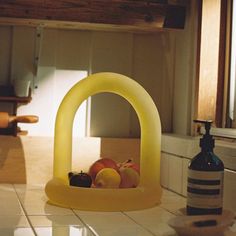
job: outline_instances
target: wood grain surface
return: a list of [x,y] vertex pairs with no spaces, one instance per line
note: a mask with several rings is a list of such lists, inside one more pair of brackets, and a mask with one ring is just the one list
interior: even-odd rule
[[184,28],[185,16],[185,6],[171,5],[164,3],[160,3],[161,1],[146,1],[142,0],[138,1],[128,0],[89,0],[91,1],[83,0],[60,0],[56,1],[48,0],[43,1],[37,0],[32,1],[26,0],[4,0],[0,2],[0,17],[7,18],[24,19],[47,20],[73,22],[101,24],[119,25],[124,26],[128,25],[139,26],[151,26],[155,28]]

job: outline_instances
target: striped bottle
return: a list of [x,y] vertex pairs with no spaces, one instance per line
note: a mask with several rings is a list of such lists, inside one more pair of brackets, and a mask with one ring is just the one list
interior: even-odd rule
[[188,168],[187,191],[187,214],[190,215],[222,214],[223,196],[223,189],[224,169],[224,165],[222,161],[213,153],[214,144],[214,140],[209,133],[211,121],[200,121],[201,123],[205,123],[206,132],[200,140],[201,152],[194,157],[191,161]]

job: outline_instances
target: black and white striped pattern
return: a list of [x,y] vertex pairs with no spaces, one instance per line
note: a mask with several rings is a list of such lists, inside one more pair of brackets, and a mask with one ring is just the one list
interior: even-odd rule
[[191,207],[198,208],[206,208],[210,209],[214,208],[218,208],[222,207],[223,193],[223,171],[198,171],[189,169],[188,171],[188,175],[187,198],[187,205]]

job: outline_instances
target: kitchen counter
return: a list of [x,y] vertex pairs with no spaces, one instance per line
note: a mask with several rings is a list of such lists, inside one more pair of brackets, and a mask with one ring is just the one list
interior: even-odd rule
[[[29,236],[33,235],[44,236],[76,236],[80,235],[87,236],[114,236],[118,235],[125,236],[149,236],[153,235],[158,236],[173,236],[177,235],[173,229],[168,226],[167,222],[178,213],[178,209],[185,207],[186,199],[183,197],[167,190],[163,189],[162,203],[158,206],[148,209],[138,211],[120,212],[93,212],[62,208],[51,205],[47,203],[47,198],[44,192],[44,186],[40,185],[22,185],[0,184],[0,235],[6,236],[10,235],[19,236]],[[224,234],[230,236],[236,235],[236,224]]]

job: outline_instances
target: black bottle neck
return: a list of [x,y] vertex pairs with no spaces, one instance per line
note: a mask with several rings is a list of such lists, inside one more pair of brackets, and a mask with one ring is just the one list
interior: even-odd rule
[[201,150],[201,152],[208,153],[213,153],[213,148],[211,147],[202,147]]
[[214,140],[212,135],[207,134],[202,136],[204,137],[200,139],[200,146],[202,151],[205,152],[213,152],[213,150],[215,146],[215,140]]

